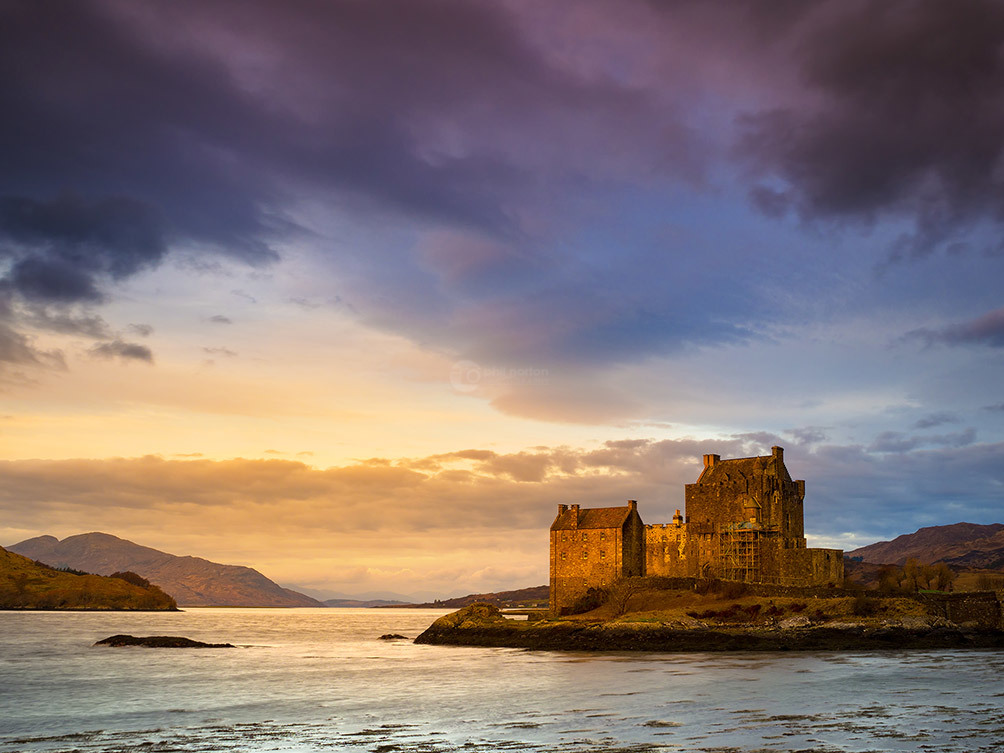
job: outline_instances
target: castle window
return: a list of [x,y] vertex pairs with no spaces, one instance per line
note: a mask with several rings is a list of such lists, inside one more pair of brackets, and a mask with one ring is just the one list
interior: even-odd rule
[[583,550],[582,553],[582,559],[587,559],[588,557],[588,550]]
[[568,540],[567,539],[567,533],[563,532],[562,532],[561,536],[561,540],[564,541]]
[[601,541],[606,539],[606,533],[604,532],[600,532],[600,539]]
[[588,539],[588,534],[585,532],[583,532],[582,535],[582,540],[585,541]]
[[561,560],[566,560],[567,558],[567,553],[565,552],[561,552],[560,557]]
[[601,560],[606,558],[606,552],[604,551],[600,551],[599,555]]

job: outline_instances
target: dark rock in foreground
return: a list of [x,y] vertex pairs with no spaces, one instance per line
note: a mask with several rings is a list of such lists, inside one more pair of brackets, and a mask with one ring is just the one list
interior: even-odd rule
[[394,633],[395,634],[384,634],[379,637],[380,640],[390,640],[407,639],[406,636]]
[[416,643],[431,644],[521,648],[538,650],[594,651],[704,652],[709,651],[788,651],[792,650],[839,651],[965,648],[1004,648],[1004,630],[965,628],[950,624],[915,626],[893,625],[871,626],[852,623],[791,627],[765,627],[681,626],[647,622],[631,623],[626,622],[596,623],[568,620],[548,620],[527,623],[507,620],[496,607],[488,604],[474,604],[437,620],[416,639]]
[[178,636],[157,636],[137,637],[129,635],[115,635],[94,643],[95,646],[106,645],[115,647],[130,646],[138,646],[160,648],[232,648],[236,646],[228,643],[214,644],[206,643]]

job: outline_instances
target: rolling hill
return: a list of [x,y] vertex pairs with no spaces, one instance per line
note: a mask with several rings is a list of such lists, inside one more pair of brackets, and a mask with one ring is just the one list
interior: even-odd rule
[[405,606],[416,608],[457,608],[464,607],[477,602],[486,602],[502,608],[532,607],[547,606],[549,595],[549,586],[543,585],[515,590],[491,593],[474,594],[443,600],[418,604],[409,604]]
[[901,535],[891,541],[880,542],[844,553],[847,558],[859,558],[865,563],[902,565],[910,558],[915,558],[925,564],[944,562],[950,566],[989,569],[995,570],[1004,568],[1004,524],[979,525],[964,522],[951,525],[920,528],[916,533]]
[[371,600],[349,599],[328,599],[323,602],[327,607],[342,608],[368,608],[381,607],[408,606],[409,604],[403,601],[377,599]]
[[54,567],[66,567],[104,575],[126,570],[135,572],[161,588],[183,606],[288,607],[317,607],[325,605],[310,597],[280,586],[252,568],[217,563],[197,557],[173,555],[104,533],[94,532],[67,537],[61,541],[52,536],[41,536],[10,545],[9,550]]
[[0,547],[0,609],[147,610],[177,610],[176,602],[158,587],[146,584],[133,573],[120,573],[121,577],[113,577],[65,572],[37,563],[26,557]]

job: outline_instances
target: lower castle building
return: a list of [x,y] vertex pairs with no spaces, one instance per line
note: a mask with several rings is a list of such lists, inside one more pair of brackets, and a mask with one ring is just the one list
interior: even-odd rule
[[843,555],[842,550],[807,548],[803,528],[804,480],[793,481],[784,464],[782,447],[773,447],[769,456],[721,460],[719,455],[704,455],[704,468],[696,483],[685,485],[686,518],[677,510],[671,523],[644,525],[633,500],[623,507],[580,509],[580,505],[560,505],[550,531],[550,606],[553,613],[565,611],[590,589],[608,586],[620,578],[644,575],[674,577],[716,578],[722,580],[794,586],[842,585],[843,579]]

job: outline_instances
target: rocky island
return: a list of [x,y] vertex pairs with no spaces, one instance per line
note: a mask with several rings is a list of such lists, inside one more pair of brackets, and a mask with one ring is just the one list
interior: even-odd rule
[[883,593],[869,592],[845,579],[842,551],[807,547],[803,522],[806,481],[792,479],[784,463],[783,447],[773,446],[770,455],[725,459],[716,454],[704,454],[703,470],[695,483],[685,485],[686,515],[677,510],[671,523],[644,524],[635,499],[616,507],[584,508],[577,504],[560,504],[550,530],[550,578],[548,610],[530,614],[526,622],[509,619],[491,603],[474,603],[437,620],[416,639],[416,643],[511,647],[550,650],[654,651],[853,650],[921,648],[1004,648],[1003,592],[946,593],[955,575],[942,563],[937,569],[906,562],[895,587]]
[[519,621],[507,618],[496,606],[476,603],[438,619],[415,640],[418,644],[508,647],[540,650],[665,652],[922,649],[963,648],[1004,648],[999,599],[993,594],[967,594],[964,599],[845,596],[798,598],[746,596],[731,598],[727,595],[668,590],[661,593],[655,608],[617,614],[617,606],[608,604],[584,614]]

